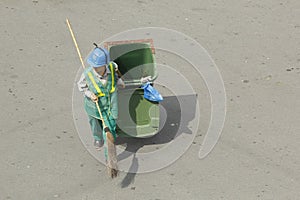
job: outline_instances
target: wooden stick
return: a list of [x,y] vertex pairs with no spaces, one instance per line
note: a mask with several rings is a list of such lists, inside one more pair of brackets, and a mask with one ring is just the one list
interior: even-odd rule
[[76,40],[70,24],[68,19],[66,19],[67,24],[69,28],[69,30],[70,32],[74,43],[79,57],[83,68],[85,69],[85,67],[81,54]]

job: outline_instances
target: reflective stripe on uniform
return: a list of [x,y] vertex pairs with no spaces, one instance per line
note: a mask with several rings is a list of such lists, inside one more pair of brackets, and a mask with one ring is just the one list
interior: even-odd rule
[[111,78],[112,78],[111,85],[112,83],[110,93],[113,93],[115,90],[115,79],[114,81],[115,77],[115,71],[112,65],[112,61],[110,64]]
[[105,96],[104,92],[103,94],[102,92],[98,85],[97,84],[91,72],[86,73],[88,74],[89,78],[91,81],[94,87],[98,93],[98,96]]

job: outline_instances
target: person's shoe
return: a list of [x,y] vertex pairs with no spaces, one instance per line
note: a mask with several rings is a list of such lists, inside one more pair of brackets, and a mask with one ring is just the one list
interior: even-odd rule
[[94,140],[94,145],[97,150],[98,150],[104,145],[104,141],[102,140]]

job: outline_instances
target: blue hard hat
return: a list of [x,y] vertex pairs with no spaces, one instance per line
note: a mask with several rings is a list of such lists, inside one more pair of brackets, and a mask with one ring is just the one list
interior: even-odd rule
[[101,66],[106,65],[110,62],[110,58],[109,53],[105,48],[97,47],[90,53],[90,54],[87,59],[87,63],[91,65],[92,67],[96,68]]

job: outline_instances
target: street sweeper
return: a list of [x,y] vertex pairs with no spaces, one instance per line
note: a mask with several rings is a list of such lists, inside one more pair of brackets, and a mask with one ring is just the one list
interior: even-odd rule
[[94,145],[96,149],[100,149],[103,145],[106,139],[105,135],[105,131],[103,128],[103,123],[97,108],[96,102],[98,102],[102,115],[104,122],[111,132],[115,140],[116,138],[116,121],[118,117],[118,98],[117,93],[118,87],[126,87],[123,81],[116,72],[118,69],[118,65],[110,60],[109,52],[104,48],[96,46],[87,59],[87,63],[90,65],[84,71],[80,79],[77,84],[79,91],[84,92],[84,108],[87,113],[89,122],[93,135],[94,141]]

